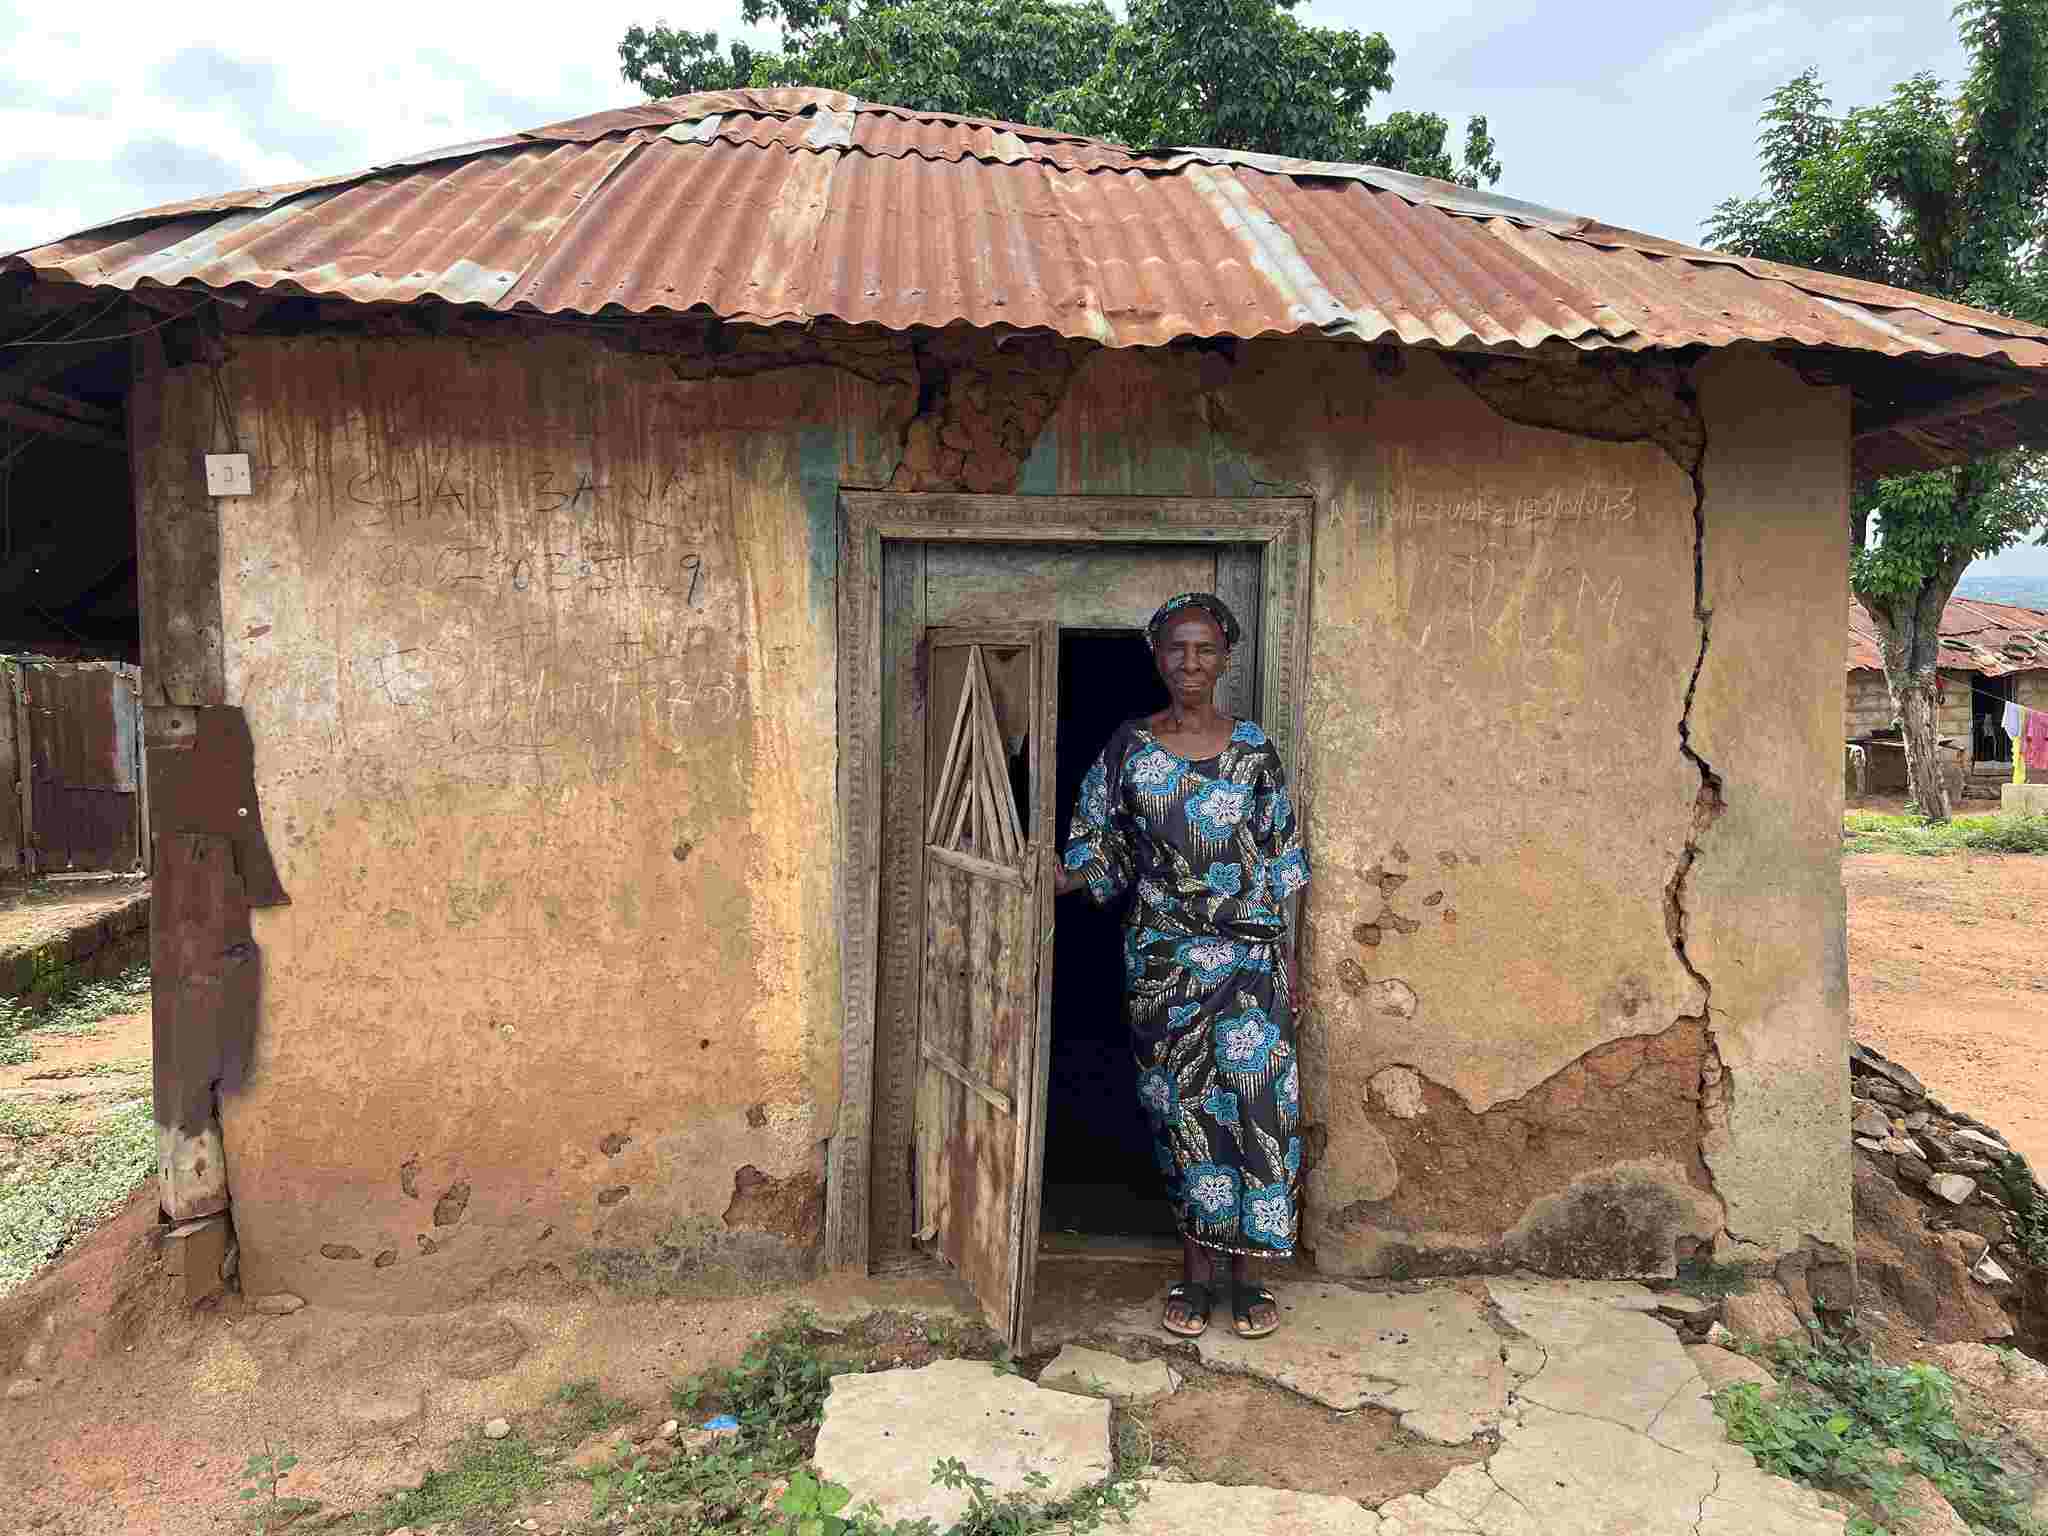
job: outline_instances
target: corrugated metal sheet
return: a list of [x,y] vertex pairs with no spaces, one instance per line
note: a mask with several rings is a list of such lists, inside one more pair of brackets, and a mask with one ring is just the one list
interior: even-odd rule
[[965,323],[1047,329],[1112,345],[1158,345],[1178,337],[1301,332],[1457,348],[1532,348],[1548,343],[1631,350],[1753,342],[2048,366],[2048,331],[1922,296],[1692,249],[1559,212],[1401,173],[1211,150],[1143,152],[1033,128],[867,104],[833,92],[777,90],[712,93],[634,106],[320,182],[167,206],[13,256],[5,264],[95,286],[253,287],[384,303],[425,298],[558,315],[706,310],[734,320],[769,323],[825,317],[897,328]]
[[[1939,668],[1997,676],[2012,672],[2048,668],[2048,611],[1955,597],[1946,605],[1940,627]],[[1847,669],[1882,669],[1881,645],[1876,628],[1860,604],[1850,603]]]

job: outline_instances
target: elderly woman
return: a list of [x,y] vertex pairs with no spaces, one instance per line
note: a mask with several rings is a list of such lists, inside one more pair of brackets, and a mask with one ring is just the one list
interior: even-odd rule
[[1263,1337],[1279,1326],[1273,1293],[1248,1281],[1246,1257],[1286,1258],[1294,1251],[1301,1158],[1298,1076],[1293,1023],[1296,988],[1286,904],[1307,885],[1309,873],[1278,752],[1257,724],[1218,714],[1213,697],[1240,629],[1228,606],[1209,593],[1171,598],[1151,619],[1147,634],[1170,701],[1165,711],[1120,725],[1084,779],[1057,885],[1060,895],[1081,889],[1106,908],[1136,890],[1125,921],[1126,1006],[1139,1090],[1185,1247],[1186,1277],[1169,1292],[1162,1322],[1167,1331],[1190,1338],[1206,1331],[1217,1283],[1215,1254],[1230,1254],[1233,1330],[1245,1338]]

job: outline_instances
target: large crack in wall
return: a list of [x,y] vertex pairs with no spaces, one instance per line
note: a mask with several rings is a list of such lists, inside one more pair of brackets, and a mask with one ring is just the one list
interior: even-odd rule
[[[1699,778],[1689,826],[1663,890],[1665,929],[1676,961],[1700,990],[1700,1007],[1657,1034],[1601,1044],[1519,1098],[1475,1115],[1451,1091],[1400,1066],[1374,1077],[1375,1125],[1398,1169],[1432,1169],[1453,1178],[1402,1178],[1385,1199],[1357,1202],[1332,1214],[1336,1226],[1390,1231],[1376,1268],[1416,1273],[1515,1262],[1562,1274],[1670,1272],[1672,1243],[1686,1252],[1703,1233],[1694,1195],[1718,1208],[1718,1232],[1726,1232],[1726,1208],[1705,1153],[1726,1138],[1733,1085],[1714,1035],[1712,984],[1688,952],[1688,888],[1708,835],[1726,806],[1722,777],[1693,744],[1692,711],[1712,641],[1712,608],[1706,590],[1706,423],[1688,371],[1679,361],[1575,354],[1568,357],[1445,356],[1450,371],[1504,419],[1606,442],[1652,442],[1687,475],[1694,503],[1692,609],[1699,637],[1677,725],[1677,749]],[[1583,1146],[1571,1147],[1587,1086],[1594,1090],[1602,1130]],[[1459,1158],[1489,1170],[1488,1180],[1461,1180]],[[1681,1138],[1658,1133],[1675,1115],[1691,1127]],[[1454,1192],[1455,1199],[1416,1196],[1416,1185]],[[1355,935],[1366,945],[1381,937],[1370,923]],[[1492,1179],[1495,1166],[1513,1170],[1514,1178]],[[1365,982],[1353,964],[1343,981]],[[1381,1091],[1393,1072],[1393,1099]]]

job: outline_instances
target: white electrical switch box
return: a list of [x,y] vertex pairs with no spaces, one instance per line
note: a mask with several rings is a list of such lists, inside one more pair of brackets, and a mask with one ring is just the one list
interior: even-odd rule
[[208,494],[214,496],[246,496],[252,494],[252,485],[249,455],[240,453],[225,454],[206,454],[205,463]]

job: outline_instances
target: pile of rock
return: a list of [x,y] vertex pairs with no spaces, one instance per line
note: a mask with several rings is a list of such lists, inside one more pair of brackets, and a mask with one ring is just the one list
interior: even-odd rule
[[1935,1343],[1983,1341],[2029,1332],[2030,1295],[2043,1280],[2020,1247],[2001,1166],[2026,1167],[1997,1130],[1936,1100],[1910,1070],[1861,1045],[1852,1046],[1852,1135],[1857,1151],[1854,1190],[1860,1288],[1894,1305]]

